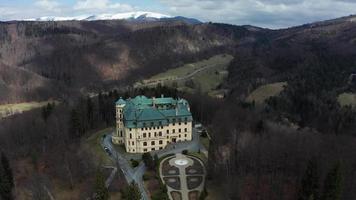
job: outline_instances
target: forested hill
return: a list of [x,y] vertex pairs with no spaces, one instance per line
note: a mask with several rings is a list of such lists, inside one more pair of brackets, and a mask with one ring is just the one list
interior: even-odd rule
[[239,35],[233,35],[238,30],[245,34],[249,32],[244,28],[219,26],[211,24],[191,25],[178,21],[136,22],[114,20],[112,21],[89,21],[43,22],[9,22],[0,24],[0,39],[1,43],[0,50],[0,103],[42,99],[50,97],[61,98],[66,98],[80,91],[99,90],[113,82],[118,81],[127,85],[129,81],[149,76],[173,67],[231,50],[237,43]]

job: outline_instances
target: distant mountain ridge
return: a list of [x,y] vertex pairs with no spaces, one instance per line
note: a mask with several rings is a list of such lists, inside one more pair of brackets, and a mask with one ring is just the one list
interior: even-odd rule
[[111,20],[120,20],[141,21],[157,21],[161,20],[165,21],[172,20],[177,20],[192,24],[198,24],[203,22],[193,18],[187,18],[182,16],[178,16],[174,17],[169,15],[153,12],[138,11],[136,12],[130,12],[120,13],[108,14],[108,13],[93,15],[82,15],[71,17],[46,16],[42,17],[25,19],[15,20],[18,21],[88,21]]

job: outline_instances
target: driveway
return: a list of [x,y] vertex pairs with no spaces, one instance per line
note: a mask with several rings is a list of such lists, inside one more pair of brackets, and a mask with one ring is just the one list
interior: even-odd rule
[[[102,148],[106,147],[112,152],[111,158],[117,164],[117,168],[121,170],[123,173],[127,182],[130,183],[133,181],[137,182],[139,188],[142,195],[142,200],[150,200],[144,186],[143,180],[142,178],[146,170],[145,164],[141,161],[138,167],[133,169],[130,164],[128,160],[119,152],[114,148],[112,142],[111,138],[111,134],[107,134],[107,135],[102,141]],[[184,150],[190,150],[188,151],[198,152],[200,148],[199,135],[193,127],[192,141],[181,142],[167,145],[165,149],[157,151],[152,151],[151,154],[153,155],[157,154],[158,157],[162,157],[171,154],[175,154],[180,153]]]

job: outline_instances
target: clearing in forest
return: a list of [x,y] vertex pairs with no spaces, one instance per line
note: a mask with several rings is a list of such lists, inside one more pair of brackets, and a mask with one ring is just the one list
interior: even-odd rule
[[189,92],[199,91],[203,93],[215,94],[219,85],[224,81],[228,74],[227,68],[233,58],[233,56],[225,54],[220,55],[216,55],[208,59],[203,60],[198,62],[186,64],[182,66],[177,68],[171,69],[135,84],[135,87],[154,87],[159,84],[176,87],[180,90],[183,90]]
[[256,104],[260,104],[264,103],[264,101],[270,97],[275,96],[279,94],[284,90],[284,87],[288,84],[285,82],[276,82],[278,83],[274,83],[263,85],[254,90],[252,93],[250,93],[246,100],[249,102],[253,102],[253,100]]

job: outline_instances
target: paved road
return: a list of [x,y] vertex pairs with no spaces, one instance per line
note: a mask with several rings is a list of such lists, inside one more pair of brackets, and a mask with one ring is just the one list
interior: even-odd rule
[[[149,198],[144,186],[143,180],[142,178],[146,170],[145,164],[141,161],[138,167],[133,169],[128,161],[124,157],[121,153],[115,150],[111,141],[111,134],[107,134],[107,135],[102,141],[102,148],[107,147],[112,153],[111,158],[117,163],[117,167],[121,169],[125,177],[127,182],[130,183],[133,181],[137,182],[139,188],[142,195],[142,200],[148,200]],[[193,128],[193,136],[192,141],[181,142],[173,144],[169,144],[165,149],[159,151],[155,151],[151,152],[152,155],[157,154],[158,158],[169,154],[173,154],[180,153],[184,150],[194,151],[196,152],[199,150],[200,146],[199,138],[199,134]]]

